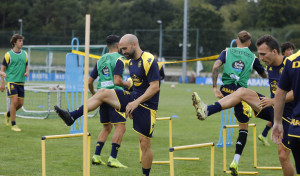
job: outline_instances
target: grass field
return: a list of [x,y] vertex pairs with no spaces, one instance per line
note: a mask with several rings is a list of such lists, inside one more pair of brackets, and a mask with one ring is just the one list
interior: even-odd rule
[[[69,133],[69,127],[65,126],[62,120],[57,117],[44,120],[28,119],[17,118],[17,123],[22,130],[20,133],[12,132],[9,127],[4,126],[4,117],[1,114],[0,133],[0,175],[15,176],[28,176],[41,175],[42,171],[41,162],[41,137],[46,135],[65,134]],[[220,124],[220,112],[203,121],[196,120],[195,111],[192,105],[191,97],[192,91],[197,91],[203,100],[208,103],[212,103],[218,100],[213,96],[212,86],[203,86],[192,84],[176,84],[176,88],[171,88],[170,84],[164,83],[161,87],[160,101],[158,113],[158,117],[165,117],[175,115],[179,117],[172,120],[173,126],[173,146],[194,144],[211,142],[218,143]],[[82,175],[82,137],[77,138],[46,140],[46,159],[47,175],[56,176],[78,176]],[[91,165],[91,175],[118,176],[141,175],[141,163],[139,163],[138,142],[138,136],[132,129],[132,121],[129,119],[126,125],[127,129],[121,147],[119,151],[118,158],[121,162],[129,167],[128,169],[120,169],[110,168],[106,166],[97,166]],[[200,157],[201,161],[175,161],[175,176],[208,176],[210,172],[210,148],[175,151],[174,156],[195,157]],[[155,125],[154,137],[152,140],[152,149],[154,156],[154,160],[168,160],[168,122],[160,121]],[[252,129],[250,129],[247,143],[240,161],[239,171],[258,171],[259,175],[268,176],[275,176],[282,175],[281,170],[257,170],[253,168],[253,136]],[[271,147],[265,147],[258,141],[257,145],[258,153],[258,166],[280,166],[277,151],[277,146],[270,141]],[[93,155],[98,134],[102,128],[99,122],[99,115],[88,119],[88,131],[92,133],[91,140],[91,155]],[[229,175],[223,173],[222,148],[216,148],[215,153],[215,175]],[[156,176],[165,176],[169,175],[169,165],[152,165],[151,175]],[[111,134],[106,143],[102,152],[102,159],[107,160],[110,154],[111,144]],[[250,122],[257,124],[257,134],[261,133],[265,126],[266,122],[260,119],[251,119]],[[235,147],[227,147],[227,163],[229,164],[233,158]],[[249,87],[257,91],[268,96],[270,90],[266,87]],[[234,130],[233,141],[235,143],[237,136],[238,130]],[[34,100],[35,97],[30,97],[26,96],[25,98]]]

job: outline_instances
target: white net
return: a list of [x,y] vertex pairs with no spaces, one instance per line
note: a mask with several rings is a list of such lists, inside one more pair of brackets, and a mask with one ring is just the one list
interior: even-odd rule
[[[57,105],[66,110],[68,109],[68,105],[66,99],[66,94],[64,89],[64,85],[54,84],[42,84],[44,85],[38,84],[40,85],[31,85],[25,86],[25,93],[24,104],[22,108],[17,111],[17,117],[27,118],[44,119],[50,117],[58,117],[54,111],[54,105]],[[82,94],[80,93],[71,95],[69,92],[68,97],[70,105],[71,107],[73,102],[75,103],[74,107],[80,106],[82,101]],[[0,93],[0,104],[1,102],[0,110],[0,114],[4,114],[7,110],[7,100],[6,93]],[[93,117],[97,114],[97,110],[89,113],[89,117]],[[90,93],[89,97],[92,95]],[[8,103],[9,105],[9,100]]]

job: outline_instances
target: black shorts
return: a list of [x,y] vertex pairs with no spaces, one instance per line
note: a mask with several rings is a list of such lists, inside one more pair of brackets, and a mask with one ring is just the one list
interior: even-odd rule
[[126,121],[125,113],[124,112],[120,112],[115,109],[111,106],[105,103],[103,103],[100,107],[99,114],[100,112],[100,122],[103,124],[111,123],[114,124],[121,123],[125,123]]
[[[272,122],[273,125],[274,117],[274,111],[273,106],[269,106],[271,107],[267,107],[263,109],[262,109],[258,112],[254,111],[255,116],[260,118],[264,120]],[[260,102],[260,97],[265,97],[265,96],[261,94],[256,92],[257,96],[257,97],[259,100]]]
[[[234,107],[234,112],[235,116],[238,121],[238,122],[243,123],[247,123],[249,122],[248,111],[249,113],[249,108],[250,106],[245,102],[243,101],[235,106]],[[220,88],[220,90],[224,96],[226,96],[234,92],[239,88],[242,87],[234,84],[229,84],[231,85],[222,85]]]
[[290,145],[293,155],[295,162],[297,175],[300,175],[300,138],[296,137],[293,137],[289,136],[289,139]]
[[[156,110],[154,110],[143,105],[144,104],[139,104],[139,106],[132,112],[133,122],[133,129],[138,133],[146,137],[151,138],[153,133],[156,120]],[[116,89],[115,90],[120,106],[119,112],[125,112],[127,104],[133,101],[134,101],[134,99],[130,92],[122,90]]]
[[24,98],[24,83],[8,82],[7,85],[7,96],[10,97],[16,95],[19,97],[17,98]]

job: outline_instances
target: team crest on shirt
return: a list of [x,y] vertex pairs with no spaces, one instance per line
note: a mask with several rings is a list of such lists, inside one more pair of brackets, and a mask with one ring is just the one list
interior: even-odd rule
[[106,65],[102,70],[102,74],[107,77],[108,75],[109,77],[109,69]]
[[147,59],[147,60],[149,64],[151,63],[152,59],[150,58]]
[[138,77],[134,74],[132,77],[132,79],[134,86],[140,86],[142,84],[143,80],[142,79]]
[[281,75],[282,73],[282,72],[284,68],[285,67],[282,67],[279,72]]
[[272,67],[271,68],[270,66],[269,71],[272,71]]
[[239,72],[243,71],[243,70],[245,66],[245,64],[241,61],[243,60],[238,60],[240,61],[236,61],[232,63],[232,67],[235,71]]
[[270,84],[271,89],[273,94],[275,94],[277,89],[277,83],[279,83],[275,80],[273,80]]
[[141,61],[139,61],[138,66],[139,67],[141,67]]

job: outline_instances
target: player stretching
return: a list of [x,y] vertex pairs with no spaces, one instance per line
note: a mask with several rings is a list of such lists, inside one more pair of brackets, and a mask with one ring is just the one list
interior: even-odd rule
[[[222,98],[229,95],[241,87],[247,88],[247,84],[253,67],[262,77],[266,78],[267,75],[264,69],[259,60],[249,49],[251,42],[251,34],[246,31],[239,32],[236,40],[237,46],[236,48],[228,48],[222,52],[215,62],[212,72],[213,85],[213,89],[214,93],[217,98]],[[246,103],[242,101],[241,103],[235,105],[234,110],[235,115],[239,123],[239,135],[237,139],[236,145],[236,149],[233,161],[230,165],[231,170],[234,175],[237,171],[239,159],[246,144],[248,132],[248,123],[249,119],[248,114],[252,111]],[[217,83],[218,71],[219,67],[225,63],[222,77],[223,85],[217,90]]]
[[[137,37],[131,34],[126,34],[121,39],[119,45],[120,48],[127,59],[131,59],[129,62],[129,72],[133,82],[133,88],[132,92],[116,89],[101,89],[89,99],[87,105],[89,111],[95,110],[99,105],[106,103],[112,106],[116,109],[126,113],[126,115],[133,119],[133,129],[139,134],[139,138],[142,154],[142,169],[145,176],[149,176],[153,158],[151,147],[151,140],[156,120],[156,112],[158,107],[160,84],[160,76],[157,62],[152,54],[141,50]],[[76,119],[83,115],[83,105],[77,110],[70,112],[65,111],[56,106],[55,108],[57,113],[64,121],[68,125],[72,125]]]
[[[97,88],[98,90],[102,88],[109,89],[119,89],[123,90],[123,87],[130,87],[130,83],[126,81],[123,81],[124,69],[124,57],[118,53],[119,49],[119,43],[120,37],[115,35],[109,35],[106,39],[107,48],[109,49],[109,53],[103,55],[98,61],[90,75],[89,80],[89,88],[90,92],[94,95],[95,93],[93,83],[95,79],[99,76],[98,86]],[[100,106],[99,115],[100,113],[100,121],[103,125],[103,129],[98,136],[98,139],[95,151],[95,153],[92,158],[92,164],[99,165],[103,165],[107,164],[101,159],[101,152],[106,140],[112,129],[114,124],[115,128],[115,131],[112,138],[112,143],[111,154],[108,160],[107,165],[111,167],[124,168],[128,168],[117,160],[117,156],[122,140],[124,134],[126,129],[125,122],[126,122],[125,113],[117,111],[111,106],[105,103]]]
[[[272,105],[274,104],[274,100],[275,92],[277,88],[277,84],[280,78],[281,73],[283,69],[285,61],[285,57],[282,56],[279,51],[279,45],[275,38],[271,36],[267,35],[259,38],[256,43],[260,59],[268,66],[269,78],[271,95],[272,99],[266,97],[249,89],[244,88],[240,88],[235,92],[208,106],[202,102],[196,93],[193,94],[193,102],[196,109],[199,120],[204,120],[208,116],[220,111],[223,109],[227,109],[233,106],[242,101],[246,102],[252,107],[255,112],[256,116],[265,120],[273,122],[274,111]],[[284,176],[293,176],[294,170],[289,157],[290,152],[289,148],[290,148],[287,138],[287,132],[285,135],[282,145],[278,145],[278,149],[279,157],[283,170]],[[293,101],[292,90],[287,96],[285,108],[285,112],[282,118],[284,125],[286,132],[291,119],[293,103],[287,103]],[[233,175],[238,175],[238,170],[234,168],[230,170],[234,170]]]
[[[11,100],[10,110],[4,114],[5,122],[6,126],[9,126],[9,117],[11,120],[11,126],[12,124],[11,130],[18,132],[22,131],[16,124],[16,111],[22,107],[24,102],[24,87],[25,77],[29,77],[29,73],[27,65],[28,63],[28,56],[26,51],[22,50],[24,37],[18,34],[14,34],[11,39],[10,42],[13,48],[5,54],[1,69],[2,73],[2,78],[6,78],[7,88],[7,95]],[[5,80],[1,78],[1,83],[0,90],[3,92],[5,89]]]

